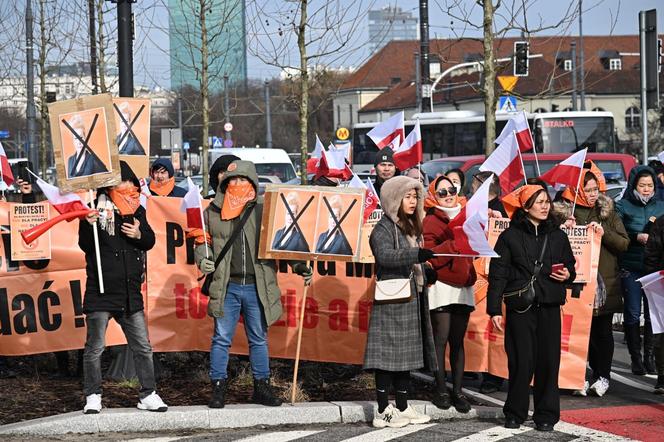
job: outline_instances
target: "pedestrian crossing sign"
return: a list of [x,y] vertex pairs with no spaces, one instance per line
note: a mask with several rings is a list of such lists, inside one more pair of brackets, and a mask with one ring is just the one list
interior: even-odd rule
[[498,108],[497,112],[504,113],[510,113],[517,112],[517,102],[516,97],[511,96],[507,95],[508,96],[500,96],[499,99]]

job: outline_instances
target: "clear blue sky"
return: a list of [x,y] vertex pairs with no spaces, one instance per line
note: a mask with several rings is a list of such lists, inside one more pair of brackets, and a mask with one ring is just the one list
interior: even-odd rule
[[[135,5],[136,15],[138,41],[135,68],[136,82],[151,85],[169,86],[168,44],[168,16],[165,6],[153,6],[148,10],[141,10],[140,2]],[[638,34],[638,10],[655,9],[659,5],[664,5],[663,0],[583,0],[583,27],[584,35],[606,35],[610,33],[615,35]],[[429,0],[430,38],[453,38],[461,33],[465,36],[481,36],[480,31],[472,28],[463,29],[462,23],[453,19],[444,12],[446,0]],[[529,7],[528,16],[529,24],[534,27],[541,18],[545,24],[550,25],[563,16],[570,2],[566,0],[528,0]],[[344,65],[360,66],[369,55],[362,45],[368,38],[367,19],[363,18],[363,27],[357,35],[354,47],[360,47],[344,59]],[[278,70],[263,63],[256,57],[248,55],[248,73],[250,78],[261,79],[278,75]],[[419,0],[370,0],[364,2],[368,5],[372,4],[377,9],[384,6],[396,4],[418,16]],[[563,33],[569,35],[578,35],[578,19],[565,29],[550,30],[538,35]],[[481,11],[474,0],[465,0],[464,5],[472,10],[475,23],[479,21]],[[658,11],[658,31],[664,33],[664,7]],[[356,4],[358,0],[337,0],[343,4]],[[312,8],[324,0],[312,0]],[[511,3],[515,0],[503,0],[503,4]],[[577,4],[576,0],[571,3]]]

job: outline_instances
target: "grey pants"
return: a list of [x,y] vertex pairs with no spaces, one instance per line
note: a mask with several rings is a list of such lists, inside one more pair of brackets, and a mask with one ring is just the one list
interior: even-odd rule
[[139,397],[143,399],[155,391],[155,381],[152,348],[148,340],[146,325],[143,310],[127,315],[118,313],[98,311],[88,313],[86,317],[87,333],[83,358],[83,370],[84,374],[83,389],[85,395],[96,394],[102,394],[101,356],[105,348],[105,335],[109,320],[113,318],[121,326],[133,355],[136,371],[141,386]]

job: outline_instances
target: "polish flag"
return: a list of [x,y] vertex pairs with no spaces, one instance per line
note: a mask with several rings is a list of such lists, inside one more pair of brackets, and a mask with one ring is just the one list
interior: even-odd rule
[[526,152],[534,148],[534,144],[532,136],[525,111],[522,111],[509,120],[499,136],[496,138],[495,143],[500,144],[511,137],[511,133],[515,132],[519,147],[521,152]]
[[151,194],[148,183],[146,178],[140,178],[139,180],[140,186],[141,184],[140,191],[140,202],[141,206],[145,209],[147,209],[147,199],[151,197]]
[[405,170],[415,166],[422,162],[422,140],[419,120],[418,120],[413,130],[409,134],[404,141],[394,152],[394,162],[396,167],[401,170]]
[[188,190],[184,197],[183,197],[180,210],[186,213],[187,219],[187,227],[201,229],[203,228],[203,216],[201,198],[197,185],[192,181],[190,177],[187,177]]
[[367,178],[367,185],[354,173],[352,178],[348,185],[349,188],[356,188],[363,189],[365,192],[364,206],[363,223],[366,223],[371,213],[378,208],[379,202],[378,197],[371,181]]
[[580,179],[587,152],[587,148],[575,153],[559,164],[555,166],[547,172],[540,176],[541,179],[553,186],[560,184],[576,188],[577,190],[580,183]]
[[59,213],[63,215],[69,213],[81,211],[86,211],[85,216],[90,210],[88,207],[79,195],[74,193],[69,193],[61,194],[58,188],[38,178],[36,182],[48,200]]
[[319,166],[320,158],[321,160],[322,153],[325,149],[317,134],[316,135],[316,143],[314,151],[311,153],[310,157],[307,161],[307,173],[312,174],[316,173]]
[[652,329],[654,334],[664,333],[664,271],[659,271],[646,275],[636,281],[641,283],[649,304],[649,312]]
[[0,142],[0,180],[4,182],[9,187],[14,181],[13,174],[4,148]]
[[525,179],[525,174],[520,156],[518,142],[513,131],[512,136],[505,139],[491,154],[479,168],[480,171],[491,171],[498,175],[503,195],[505,195],[511,192],[519,182]]
[[323,151],[319,167],[316,173],[316,177],[323,176],[330,178],[338,178],[344,180],[348,180],[352,177],[353,173],[345,160],[345,154],[344,150],[334,150]]
[[488,225],[488,202],[489,204],[488,192],[491,184],[494,178],[492,177],[483,183],[462,208],[458,215],[451,220],[448,225],[450,229],[461,226],[473,215],[478,214],[481,222],[484,226]]
[[455,217],[449,224],[453,231],[455,244],[460,254],[465,255],[488,257],[498,257],[488,242],[485,229],[488,224],[488,213],[489,191],[492,180],[486,180],[472,196],[460,214]]
[[395,138],[400,137],[400,139],[405,139],[404,122],[404,112],[401,111],[375,127],[366,134],[374,141],[379,150],[389,145]]

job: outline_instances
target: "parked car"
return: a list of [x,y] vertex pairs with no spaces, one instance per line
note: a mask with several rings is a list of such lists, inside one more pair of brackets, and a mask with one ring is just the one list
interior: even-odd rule
[[295,169],[288,154],[282,149],[254,148],[219,148],[219,149],[209,149],[209,163],[211,166],[219,156],[230,154],[234,155],[244,160],[253,162],[256,167],[257,174],[265,176],[276,176],[283,183],[298,179]]

